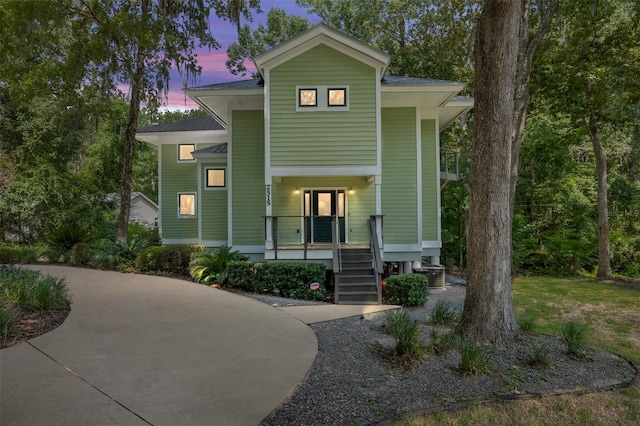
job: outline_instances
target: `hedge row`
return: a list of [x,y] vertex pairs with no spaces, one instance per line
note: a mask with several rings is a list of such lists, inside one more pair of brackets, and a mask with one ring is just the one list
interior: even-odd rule
[[427,277],[421,274],[411,273],[412,274],[394,275],[388,277],[384,289],[385,297],[390,304],[406,306],[421,306],[426,302],[428,295],[428,281]]
[[192,254],[205,252],[206,250],[203,246],[195,245],[165,245],[163,246],[152,246],[145,249],[139,253],[134,262],[136,269],[148,273],[158,273],[176,276],[182,276],[189,275],[189,266]]
[[[238,261],[229,263],[227,278],[229,285],[235,288],[251,292],[260,293],[266,292],[277,293],[281,296],[291,298],[324,300],[329,296],[325,286],[326,272],[324,264],[316,263],[286,263],[282,262],[256,263],[249,261]],[[310,290],[310,283],[319,283],[319,289],[314,291]]]

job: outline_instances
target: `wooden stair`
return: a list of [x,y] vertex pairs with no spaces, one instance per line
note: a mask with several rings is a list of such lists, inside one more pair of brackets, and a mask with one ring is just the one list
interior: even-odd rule
[[370,249],[366,248],[356,248],[346,249],[341,249],[342,269],[341,273],[334,273],[335,293],[335,301],[339,304],[378,304],[382,301],[379,294],[378,278],[373,265],[373,258]]

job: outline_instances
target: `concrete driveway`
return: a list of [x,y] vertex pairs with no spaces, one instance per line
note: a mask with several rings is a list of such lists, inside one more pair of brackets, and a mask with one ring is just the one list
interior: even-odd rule
[[40,337],[0,351],[0,425],[251,425],[259,423],[296,387],[310,368],[317,353],[317,340],[312,330],[302,322],[286,313],[254,300],[181,280],[58,266],[37,266],[39,270],[51,275],[67,277],[73,300],[71,313],[62,326]]

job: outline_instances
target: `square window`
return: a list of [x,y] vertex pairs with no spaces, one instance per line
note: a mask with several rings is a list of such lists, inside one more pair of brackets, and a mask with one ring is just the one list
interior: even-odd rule
[[196,195],[193,193],[188,193],[184,194],[178,194],[179,212],[179,216],[184,217],[191,217],[195,216],[196,208]]
[[195,151],[195,145],[193,144],[179,144],[178,147],[178,160],[181,161],[193,161],[194,159],[192,152]]
[[219,169],[207,168],[206,171],[206,186],[209,188],[214,188],[225,187],[225,169]]
[[317,89],[299,89],[299,107],[313,107],[317,106]]
[[328,106],[332,107],[333,106],[346,106],[346,88],[329,88],[328,91]]

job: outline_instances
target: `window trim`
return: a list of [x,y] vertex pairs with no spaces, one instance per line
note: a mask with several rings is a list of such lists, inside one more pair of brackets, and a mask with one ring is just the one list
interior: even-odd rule
[[[347,106],[348,95],[348,91],[346,87],[327,87],[327,107],[331,109],[338,108],[346,108]],[[343,91],[344,93],[344,102],[343,104],[339,104],[333,105],[330,103],[330,92],[333,91]]]
[[[178,192],[177,197],[177,217],[187,219],[196,218],[198,210],[197,209],[197,193],[195,192]],[[194,199],[194,203],[193,209],[194,207],[194,213],[193,215],[189,214],[182,214],[181,211],[181,196],[183,196],[184,195],[193,195]]]
[[[204,170],[204,177],[205,189],[208,190],[217,190],[226,189],[227,185],[227,172],[226,167],[216,167],[210,166],[212,167],[205,167]],[[219,170],[223,171],[224,174],[223,179],[223,185],[221,186],[211,186],[209,185],[208,174],[209,170]]]
[[181,159],[180,156],[180,147],[183,146],[193,146],[193,151],[190,152],[192,152],[196,150],[197,149],[196,144],[190,143],[188,143],[183,144],[177,144],[177,162],[180,163],[189,163],[196,162],[196,159],[192,157],[193,158],[187,159]]
[[[297,104],[298,108],[317,108],[319,103],[318,102],[318,88],[314,87],[300,87],[298,88],[297,89]],[[302,97],[301,95],[303,91],[313,91],[315,95],[314,97],[315,99],[315,104],[302,104]]]
[[[334,85],[299,85],[295,87],[296,112],[312,112],[329,111],[333,112],[344,111],[349,111],[350,105],[349,97],[350,95],[349,85],[332,84]],[[301,106],[300,101],[300,94],[302,90],[316,90],[316,106]],[[345,94],[344,105],[329,105],[329,90],[344,90]]]

